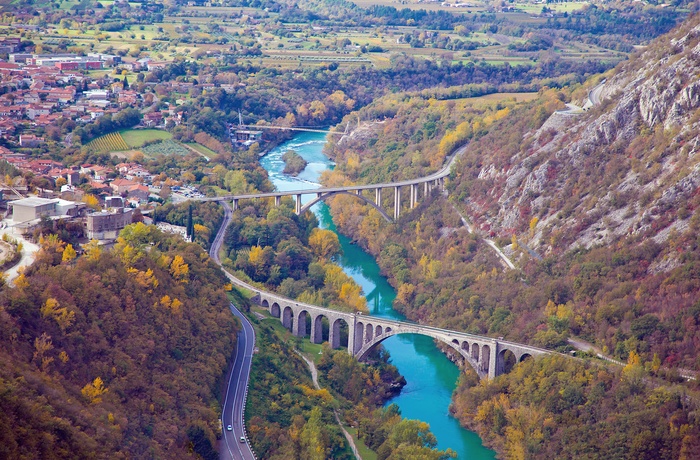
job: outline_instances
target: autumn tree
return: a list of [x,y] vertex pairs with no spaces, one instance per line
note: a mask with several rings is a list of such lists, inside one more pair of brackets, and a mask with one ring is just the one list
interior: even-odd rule
[[183,257],[179,255],[176,255],[173,260],[170,266],[170,272],[173,277],[180,282],[184,284],[188,282],[189,272],[189,267],[187,263],[185,263]]
[[90,382],[83,387],[81,391],[82,395],[92,404],[98,404],[102,402],[102,396],[109,391],[104,385],[104,383],[100,377],[96,377],[92,382]]
[[324,260],[328,260],[341,252],[341,248],[337,234],[329,230],[315,228],[309,237],[309,245],[313,253],[318,257]]
[[75,320],[75,312],[64,307],[61,307],[58,301],[54,298],[48,298],[41,308],[42,317],[54,319],[64,333],[67,328],[71,326]]
[[62,262],[70,262],[76,258],[77,254],[75,250],[71,244],[67,244],[63,252],[62,257]]

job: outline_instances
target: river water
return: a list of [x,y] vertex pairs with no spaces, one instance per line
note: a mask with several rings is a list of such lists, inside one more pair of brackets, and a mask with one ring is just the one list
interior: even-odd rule
[[[436,348],[431,338],[418,335],[398,335],[381,342],[391,355],[391,361],[408,382],[400,394],[387,403],[397,403],[406,418],[422,420],[430,424],[431,430],[437,438],[439,449],[450,448],[457,452],[459,459],[480,460],[495,459],[495,453],[483,446],[478,435],[461,427],[456,419],[449,415],[448,407],[459,375],[459,369]],[[317,133],[303,133],[274,149],[261,159],[261,164],[268,172],[270,179],[280,191],[319,188],[319,175],[334,164],[321,152],[325,142],[325,135]],[[341,234],[338,234],[344,255],[337,262],[362,287],[372,315],[401,320],[405,318],[391,307],[396,294],[394,289],[382,275],[374,258]],[[281,159],[282,154],[291,148],[308,162],[306,169],[296,177],[281,174],[285,164]],[[323,228],[336,230],[327,206],[322,203],[312,208]]]

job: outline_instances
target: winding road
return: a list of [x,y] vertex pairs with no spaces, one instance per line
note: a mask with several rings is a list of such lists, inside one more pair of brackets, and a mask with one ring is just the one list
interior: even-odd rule
[[[220,459],[255,460],[256,458],[249,443],[245,429],[244,414],[253,353],[255,344],[255,333],[250,321],[231,303],[230,308],[232,313],[238,318],[242,326],[237,338],[235,361],[229,374],[222,411],[223,437],[220,446]],[[210,249],[210,257],[221,266],[219,251],[223,242],[226,229],[231,221],[232,211],[229,205],[224,201],[223,205],[225,213],[223,222]],[[226,428],[230,425],[232,428],[231,432]],[[228,278],[232,277],[224,270]]]

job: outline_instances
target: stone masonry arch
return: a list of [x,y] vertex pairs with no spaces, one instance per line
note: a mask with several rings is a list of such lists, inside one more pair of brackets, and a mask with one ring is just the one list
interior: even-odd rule
[[[384,333],[370,338],[364,337],[358,338],[356,335],[356,350],[355,355],[358,360],[364,359],[368,353],[380,343],[392,336],[402,334],[413,334],[424,335],[440,341],[455,350],[459,356],[467,362],[483,377],[477,368],[477,364],[470,356],[467,350],[463,349],[458,339],[451,339],[442,335],[428,331],[418,331],[394,329],[386,326]],[[365,328],[359,328],[360,322],[355,332]],[[360,347],[358,342],[363,343]]]

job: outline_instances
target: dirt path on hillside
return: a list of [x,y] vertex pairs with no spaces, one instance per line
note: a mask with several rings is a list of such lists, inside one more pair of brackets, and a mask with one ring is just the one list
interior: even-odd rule
[[[338,412],[334,408],[334,414],[335,418],[351,448],[357,460],[362,460],[362,459],[354,442],[354,439],[344,427],[341,422]],[[300,352],[295,350],[298,355],[306,362],[311,372],[313,384],[316,389],[321,389],[318,380],[318,373],[315,365],[313,361],[309,359]]]

